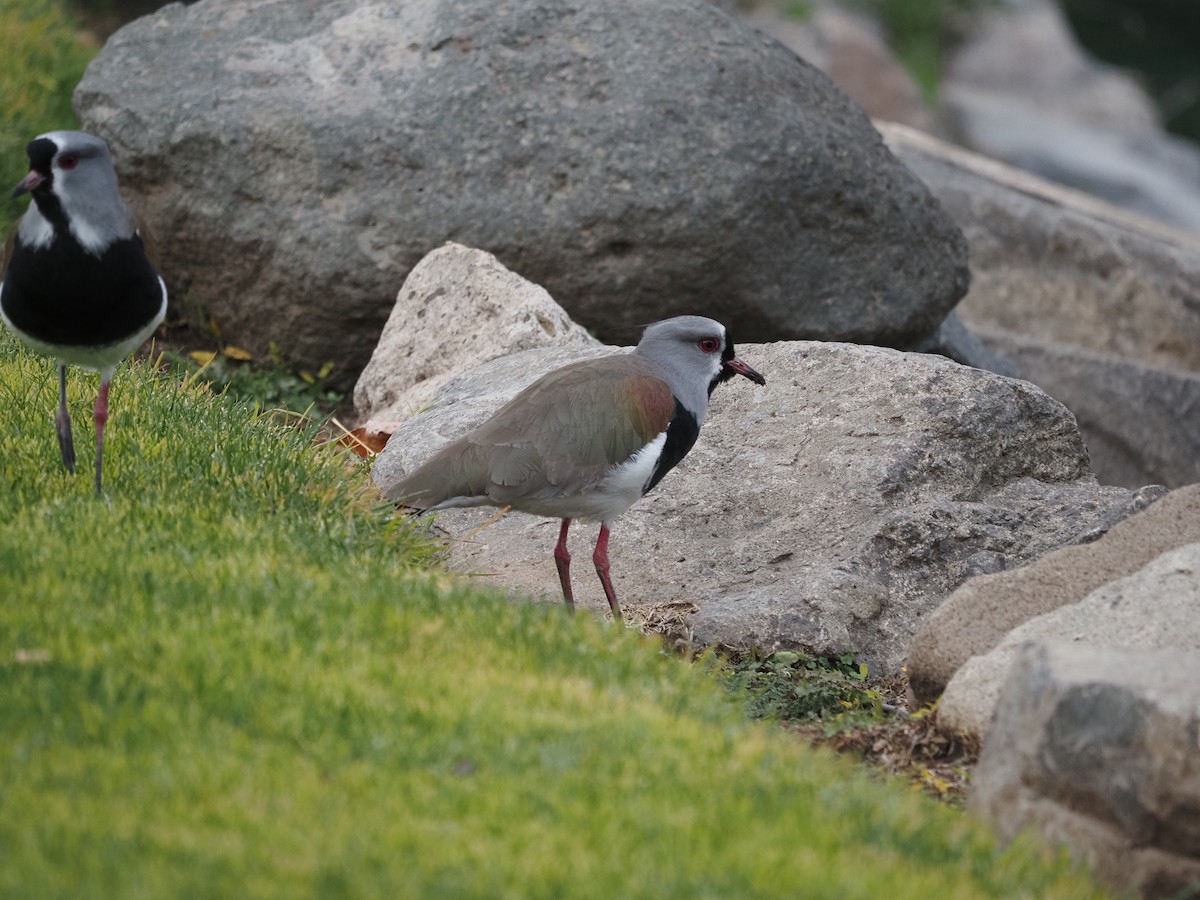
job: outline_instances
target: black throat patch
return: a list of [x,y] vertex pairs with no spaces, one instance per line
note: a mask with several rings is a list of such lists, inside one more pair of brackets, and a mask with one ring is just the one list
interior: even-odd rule
[[736,355],[732,339],[726,333],[726,344],[722,356],[722,366],[720,370],[717,374],[710,382],[708,388],[708,393],[710,397],[718,384],[729,380],[737,374],[733,369],[729,368],[727,364],[729,360],[733,359]]
[[54,157],[58,151],[57,145],[48,138],[39,138],[29,143],[26,150],[30,163],[30,168],[43,177],[42,183],[30,193],[40,212],[52,225],[56,234],[61,236],[69,234],[69,225],[58,196],[52,190],[54,182],[52,164]]
[[664,445],[654,470],[642,491],[643,495],[649,493],[657,484],[690,450],[696,441],[700,430],[696,417],[676,399],[674,413],[668,425]]

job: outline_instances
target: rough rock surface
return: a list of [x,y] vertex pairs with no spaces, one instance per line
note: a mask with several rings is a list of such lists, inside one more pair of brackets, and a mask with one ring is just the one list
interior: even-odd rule
[[[1161,555],[1182,545],[1200,542],[1200,484],[1170,492],[1141,512],[1116,525],[1094,542],[1059,550],[1022,569],[980,577],[962,585],[926,619],[913,642],[908,662],[909,686],[917,705],[937,699],[956,672],[972,657],[990,652],[1013,629],[1031,619],[1081,600],[1104,585],[1135,573]],[[1150,488],[1142,492],[1145,501],[1157,496]]]
[[890,155],[866,115],[817,70],[717,6],[686,0],[437,0],[326,0],[320,3],[207,0],[190,6],[171,5],[115,33],[90,66],[74,97],[83,125],[111,142],[125,189],[162,240],[162,267],[177,295],[185,291],[217,318],[226,336],[256,350],[273,339],[303,364],[338,361],[350,375],[365,365],[406,273],[430,250],[451,239],[485,249],[559,297],[576,321],[613,340],[652,319],[695,311],[738,323],[743,339],[810,337],[903,345],[929,334],[965,291],[968,277],[963,237],[920,182]]
[[968,659],[949,682],[938,708],[939,725],[953,731],[982,734],[987,732],[1004,682],[1012,668],[1022,646],[1028,643],[1068,642],[1085,647],[1124,647],[1163,651],[1200,651],[1200,544],[1187,544],[1163,554],[1139,571],[1098,588],[1076,603],[1064,605],[1015,627],[991,652]]
[[1101,482],[1131,487],[1154,482],[1177,486],[1198,480],[1197,383],[1200,372],[1200,240],[899,126],[879,124],[894,152],[928,184],[967,234],[974,278],[969,295],[927,345],[958,360],[1006,372],[1012,371],[959,341],[946,348],[940,338],[958,316],[998,356],[1005,356],[1021,374],[1073,409],[1093,456],[1093,468]]
[[[897,671],[919,622],[950,590],[971,575],[1018,565],[1107,528],[1135,508],[1138,499],[1127,490],[1098,486],[1088,472],[1086,453],[1069,412],[1035,387],[931,356],[840,344],[785,342],[738,346],[739,355],[766,375],[766,389],[736,379],[715,392],[708,422],[691,454],[649,495],[617,521],[610,549],[615,585],[629,616],[688,640],[739,647],[802,648],[827,655],[854,650],[878,672]],[[534,350],[486,363],[449,382],[432,408],[401,426],[375,464],[374,479],[384,489],[454,436],[462,434],[544,371],[598,351]],[[470,538],[450,544],[451,567],[463,573],[490,573],[511,592],[558,601],[560,594],[551,554],[558,523],[511,513]],[[451,510],[438,515],[437,525],[459,538],[489,518],[493,510]],[[587,567],[578,565],[574,576],[580,604],[602,610],[603,595]],[[576,526],[575,549],[594,540],[595,527]]]
[[429,404],[450,377],[478,363],[504,355],[544,346],[603,346],[569,318],[544,289],[522,278],[501,265],[491,254],[451,243],[428,254],[407,276],[379,341],[353,392],[358,419],[380,423],[406,420]]
[[1087,447],[1093,470],[1101,482],[1134,488],[1151,483],[1174,488],[1200,482],[1200,375],[1143,366],[1061,344],[1040,341],[1001,331],[979,330],[985,345],[1013,364],[1022,377],[1040,386],[1074,412]]
[[1200,879],[1200,757],[1196,736],[1200,729],[1200,654],[1056,645],[1027,647],[1005,684],[997,716],[974,775],[969,807],[992,820],[1004,836],[1031,825],[1051,841],[1066,843],[1077,857],[1086,860],[1115,887],[1149,898],[1193,896]]

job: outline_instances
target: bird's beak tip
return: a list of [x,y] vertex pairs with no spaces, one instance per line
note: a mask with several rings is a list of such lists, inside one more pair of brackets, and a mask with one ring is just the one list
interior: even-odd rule
[[741,375],[761,386],[765,386],[766,382],[765,377],[747,364],[738,357],[734,357],[726,362],[726,366],[733,372]]
[[10,194],[11,198],[16,198],[37,188],[46,178],[35,171],[30,171],[26,177],[21,182],[16,185]]

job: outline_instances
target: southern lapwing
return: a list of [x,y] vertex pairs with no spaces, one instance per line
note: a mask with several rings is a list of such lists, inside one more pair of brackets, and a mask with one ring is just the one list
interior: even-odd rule
[[59,406],[56,422],[60,450],[67,469],[74,473],[75,458],[70,421],[66,403],[66,368],[69,363],[101,373],[101,381],[94,411],[96,434],[95,487],[101,491],[104,429],[108,416],[108,389],[116,366],[155,331],[167,309],[167,288],[148,258],[134,215],[118,194],[117,178],[106,142],[92,135],[75,131],[54,131],[38,136],[26,146],[31,170],[12,192],[13,198],[29,192],[33,202],[9,237],[0,292],[0,318],[32,349],[59,361]]
[[580,362],[554,370],[533,383],[472,432],[448,445],[387,492],[388,497],[413,510],[424,511],[466,506],[490,505],[563,520],[554,554],[566,606],[575,607],[569,572],[568,529],[573,518],[602,523],[592,558],[615,619],[621,621],[621,610],[609,575],[608,543],[613,520],[654,487],[692,449],[706,414],[709,398],[716,385],[739,374],[763,386],[765,378],[736,356],[724,325],[707,317],[683,316],[649,325],[634,352]]

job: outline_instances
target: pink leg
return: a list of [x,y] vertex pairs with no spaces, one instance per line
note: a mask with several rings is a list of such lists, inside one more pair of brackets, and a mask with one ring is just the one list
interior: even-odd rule
[[574,612],[574,601],[569,572],[569,566],[571,558],[567,548],[567,538],[569,526],[572,520],[568,518],[563,518],[559,538],[554,551],[554,555],[566,606],[570,611]]
[[74,475],[75,465],[75,457],[71,429],[71,422],[66,401],[66,387],[67,371],[65,363],[60,365],[59,377],[60,383],[59,397],[60,401],[58,412],[56,416],[56,428],[62,459],[69,472]]
[[96,430],[96,473],[95,484],[97,493],[101,493],[103,440],[105,427],[108,417],[108,394],[111,375],[103,374],[94,410],[94,419]]
[[619,604],[616,597],[609,573],[608,545],[610,530],[607,523],[602,523],[593,554],[593,562],[614,616],[614,620],[618,623],[622,622],[623,618]]

